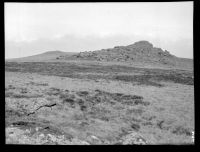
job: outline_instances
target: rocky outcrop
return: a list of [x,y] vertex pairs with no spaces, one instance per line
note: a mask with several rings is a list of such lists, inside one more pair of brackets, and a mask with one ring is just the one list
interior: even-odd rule
[[151,62],[165,64],[175,65],[176,64],[177,56],[176,58],[173,54],[172,56],[168,51],[165,50],[164,52],[161,48],[154,47],[150,42],[146,41],[139,41],[127,46],[117,46],[113,48],[105,49],[94,51],[85,52],[81,52],[77,54],[73,55],[69,57],[62,56],[60,59],[77,59],[84,60],[103,61],[113,61],[132,62]]

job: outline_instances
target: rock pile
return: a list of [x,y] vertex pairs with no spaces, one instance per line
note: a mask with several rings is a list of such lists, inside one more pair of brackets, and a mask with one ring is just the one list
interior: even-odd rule
[[112,61],[135,62],[158,62],[164,64],[175,64],[176,57],[172,55],[167,51],[165,50],[164,52],[161,48],[157,48],[152,45],[154,44],[152,44],[147,41],[139,41],[127,46],[117,46],[113,48],[94,51],[85,52],[81,52],[70,57],[61,57],[67,59],[69,58],[74,59],[88,60],[101,61]]

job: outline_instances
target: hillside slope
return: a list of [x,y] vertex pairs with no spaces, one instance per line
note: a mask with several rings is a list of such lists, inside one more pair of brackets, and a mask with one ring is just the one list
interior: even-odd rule
[[50,51],[40,54],[26,57],[18,58],[11,59],[7,59],[6,61],[15,62],[19,61],[20,62],[37,62],[46,61],[55,60],[59,57],[62,56],[66,56],[64,57],[70,56],[76,53],[71,52],[55,51]]
[[175,56],[171,54],[166,50],[164,51],[160,48],[154,47],[150,42],[146,41],[139,41],[127,46],[116,46],[113,48],[104,49],[93,51],[88,51],[77,53],[72,52],[52,51],[47,52],[40,54],[27,57],[12,59],[6,60],[6,62],[54,62],[77,61],[81,61],[82,63],[83,60],[88,62],[93,61],[109,63],[108,62],[123,64],[122,63],[138,64],[145,65],[149,65],[161,67],[169,67],[180,68],[189,69],[193,70],[193,61],[192,59],[180,58]]
[[99,61],[108,61],[127,62],[132,62],[149,63],[153,63],[165,65],[176,66],[193,66],[193,60],[191,59],[179,58],[171,54],[166,50],[164,51],[160,48],[154,47],[153,44],[152,44],[147,41],[139,41],[127,46],[117,46],[113,48],[97,50],[98,51],[81,52],[77,54],[70,56],[60,56],[59,59],[63,59],[67,60],[71,59]]

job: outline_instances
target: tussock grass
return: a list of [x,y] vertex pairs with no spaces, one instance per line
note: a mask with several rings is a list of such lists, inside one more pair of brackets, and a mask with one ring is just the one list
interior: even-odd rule
[[5,97],[12,97],[14,93],[10,91],[5,91]]
[[17,89],[12,85],[8,85],[8,88],[6,89]]
[[30,85],[41,86],[48,86],[48,83],[42,83],[30,82]]
[[[15,62],[6,62],[5,67],[5,71],[16,72],[26,72],[37,73],[47,75],[52,75],[64,77],[83,79],[90,79],[94,80],[101,79],[108,79],[118,81],[118,80],[126,82],[137,82],[139,86],[140,85],[149,85],[158,87],[162,87],[164,86],[158,82],[161,81],[170,81],[176,83],[184,84],[189,85],[193,85],[194,83],[193,77],[193,73],[188,72],[183,70],[174,70],[154,69],[150,69],[131,67],[115,65],[110,66],[112,65],[107,66],[99,65],[91,66],[93,65],[82,65],[74,63],[66,63],[52,62],[54,63],[48,62],[32,62],[34,63],[28,62],[17,63]],[[48,84],[45,84],[33,83],[33,85],[44,86],[48,86]],[[124,75],[113,75],[116,73],[128,73]],[[108,74],[109,72],[109,75],[103,75],[107,73]],[[92,75],[87,73],[93,73]],[[134,75],[130,74],[134,73]]]
[[57,88],[51,87],[52,88],[48,89],[48,92],[47,90],[45,94],[50,95],[48,96],[55,95],[56,96],[61,94],[62,90],[61,90]]
[[37,94],[25,94],[27,95],[21,94],[14,94],[13,93],[12,98],[38,98],[43,97],[43,95]]
[[172,130],[172,133],[178,135],[182,135],[191,136],[192,135],[191,130],[192,129],[186,128],[183,126],[178,126],[176,127]]
[[[193,74],[186,71],[137,68],[118,66],[105,66],[99,65],[95,66],[87,65],[80,65],[69,63],[10,63],[6,65],[6,71],[12,71],[37,73],[45,75],[55,75],[65,77],[76,78],[84,80],[85,78],[97,80],[98,79],[114,80],[117,85],[119,80],[122,87],[127,87],[127,83],[137,82],[137,85],[148,85],[163,88],[157,88],[141,86],[138,90],[136,86],[130,86],[130,92],[134,91],[138,92],[144,88],[144,91],[150,91],[144,98],[145,92],[141,92],[141,96],[132,94],[126,94],[118,92],[113,93],[102,90],[89,91],[80,89],[79,91],[74,91],[65,90],[48,86],[48,83],[37,82],[29,83],[28,87],[31,87],[35,91],[41,92],[43,96],[40,94],[31,94],[31,90],[28,88],[29,90],[18,87],[18,85],[24,85],[22,81],[17,82],[17,86],[11,85],[5,88],[6,89],[5,94],[7,102],[10,107],[6,107],[6,123],[8,122],[12,124],[12,122],[18,123],[19,126],[26,126],[27,122],[31,122],[29,118],[35,118],[34,122],[42,121],[46,121],[46,130],[48,134],[51,125],[59,126],[56,130],[65,130],[66,132],[70,132],[75,136],[80,135],[84,140],[86,132],[96,134],[112,140],[117,140],[117,138],[122,131],[123,126],[127,131],[134,131],[138,133],[147,133],[146,139],[150,140],[155,137],[155,141],[159,142],[159,140],[166,141],[169,139],[173,141],[180,141],[184,138],[191,139],[191,130],[188,126],[180,125],[187,123],[187,119],[189,111],[188,109],[187,118],[183,120],[181,115],[178,123],[179,118],[173,113],[169,116],[166,114],[169,112],[174,112],[174,110],[170,111],[168,106],[176,106],[176,103],[168,102],[170,103],[163,104],[166,100],[165,95],[169,95],[169,100],[174,99],[179,105],[181,100],[190,99],[192,104],[192,98],[187,96],[192,86],[177,85],[173,84],[172,89],[180,91],[180,89],[182,94],[171,93],[171,87],[165,87],[160,83],[169,81],[180,84],[193,85]],[[32,108],[32,106],[27,107],[23,106],[29,102],[36,101],[36,108],[40,102],[40,98],[37,100],[30,98],[37,98],[42,97],[50,101],[56,102],[56,105],[52,108],[45,108],[27,117],[26,109]],[[175,122],[169,123],[166,117],[172,118],[176,117]],[[65,80],[65,78],[56,77],[56,80]],[[182,103],[186,106],[190,104],[188,100],[188,103]],[[151,97],[151,93],[155,93],[154,96]],[[157,111],[155,107],[159,104]],[[97,85],[100,85],[101,81],[99,81]],[[127,91],[129,88],[123,88]],[[121,83],[122,82],[128,82],[125,84]],[[182,86],[186,90],[182,90]],[[187,92],[185,97],[183,94]],[[177,136],[177,140],[173,138]],[[89,90],[94,88],[90,87]],[[178,87],[178,89],[173,88]]]
[[87,91],[81,91],[77,92],[77,95],[81,96],[85,96],[89,94],[89,92]]
[[126,114],[128,115],[132,115],[132,114],[136,115],[140,115],[145,111],[141,109],[131,108],[133,109],[127,109]]
[[132,128],[137,131],[139,131],[140,127],[140,125],[135,123],[133,123],[131,124],[131,128]]

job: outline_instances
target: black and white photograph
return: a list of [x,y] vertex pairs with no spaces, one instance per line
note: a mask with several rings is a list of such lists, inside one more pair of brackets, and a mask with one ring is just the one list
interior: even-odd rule
[[193,48],[193,1],[175,2],[69,2],[49,2],[4,2],[5,82],[5,145],[11,145],[129,145],[195,145],[194,75]]

